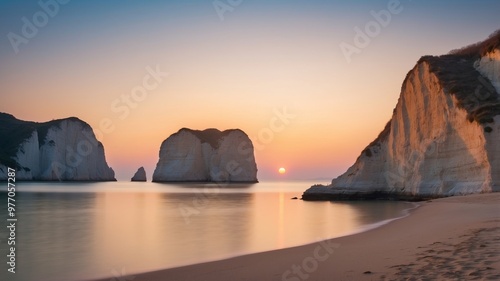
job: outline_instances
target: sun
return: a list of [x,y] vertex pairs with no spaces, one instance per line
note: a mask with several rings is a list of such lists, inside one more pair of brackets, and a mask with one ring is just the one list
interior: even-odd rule
[[286,173],[286,169],[282,167],[278,169],[278,172],[281,174],[285,174]]

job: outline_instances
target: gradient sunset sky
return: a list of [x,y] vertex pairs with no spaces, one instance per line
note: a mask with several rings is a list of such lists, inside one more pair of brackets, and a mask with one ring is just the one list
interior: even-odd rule
[[[160,144],[163,140],[183,127],[195,129],[216,128],[220,129],[241,128],[253,139],[260,180],[285,178],[296,179],[333,178],[346,170],[355,160],[363,148],[375,138],[390,118],[397,101],[405,75],[422,55],[439,55],[483,39],[500,27],[500,1],[400,1],[399,6],[389,1],[246,0],[152,1],[62,1],[68,3],[54,5],[55,0],[41,0],[48,4],[49,16],[37,1],[0,1],[0,111],[10,113],[20,119],[40,122],[75,116],[87,122],[96,130],[108,123],[100,139],[104,144],[108,164],[114,169],[119,180],[128,180],[140,166],[144,166],[150,179],[157,161]],[[124,101],[124,95],[130,98],[133,90],[142,85],[151,68],[167,73],[138,100]],[[372,34],[347,60],[340,47],[343,43],[355,46],[356,28]],[[269,137],[271,119],[284,110],[295,117]],[[374,14],[387,15],[388,5],[398,11],[376,27]],[[35,30],[24,27],[27,22],[41,26]],[[286,167],[286,175],[278,175],[278,167]]]

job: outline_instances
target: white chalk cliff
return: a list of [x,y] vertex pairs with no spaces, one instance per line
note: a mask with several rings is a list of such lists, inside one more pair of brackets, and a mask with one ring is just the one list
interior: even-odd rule
[[143,182],[147,181],[146,173],[144,167],[140,167],[136,172],[132,178],[131,177],[131,181],[136,181]]
[[412,199],[421,199],[464,194],[500,191],[500,31],[483,42],[478,43],[451,54],[437,57],[423,56],[409,73],[403,83],[399,100],[394,110],[392,118],[375,141],[366,147],[353,165],[345,173],[334,179],[329,186],[316,185],[305,191],[302,197],[306,200],[341,200],[387,198]]
[[254,156],[254,148],[252,143],[248,136],[242,131],[238,129],[232,130],[227,130],[222,132],[216,129],[208,129],[203,131],[193,130],[184,128],[167,138],[162,144],[160,149],[159,160],[153,175],[153,182],[257,182],[257,168]]
[[97,141],[91,127],[86,123],[76,118],[70,118],[41,123],[18,120],[12,115],[0,113],[0,179],[7,178],[7,168],[16,168],[16,180],[66,181],[115,181],[114,172],[106,163],[103,145]]

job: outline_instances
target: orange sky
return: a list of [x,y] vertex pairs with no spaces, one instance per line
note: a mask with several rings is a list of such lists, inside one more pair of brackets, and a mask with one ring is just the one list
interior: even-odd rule
[[[87,122],[95,129],[103,129],[102,122],[109,122],[114,129],[102,135],[108,163],[115,170],[118,179],[129,179],[138,167],[145,166],[149,179],[154,169],[161,141],[181,128],[203,129],[213,127],[220,129],[241,128],[255,141],[259,179],[300,178],[333,178],[348,168],[366,145],[374,139],[389,119],[398,97],[401,83],[421,55],[446,53],[451,49],[481,40],[493,31],[497,19],[491,7],[482,7],[484,14],[470,13],[463,17],[468,7],[458,5],[457,11],[448,10],[449,18],[443,20],[439,7],[427,7],[419,3],[402,3],[404,9],[358,54],[348,63],[338,45],[342,42],[352,42],[355,34],[354,28],[372,20],[370,12],[387,8],[387,1],[354,5],[298,2],[245,2],[221,21],[212,6],[189,0],[190,5],[177,3],[161,11],[161,4],[153,1],[128,7],[98,7],[94,0],[84,4],[68,4],[16,54],[5,37],[0,43],[0,93],[3,97],[0,110],[25,120],[42,121],[75,116]],[[3,19],[2,34],[21,31],[23,15],[31,15],[39,9],[35,4],[25,6],[12,4],[10,16]],[[276,110],[284,109],[295,117],[265,145],[259,137],[259,132],[269,127]],[[144,83],[149,67],[170,73],[158,81],[149,80],[147,94],[127,104],[123,99]],[[282,166],[287,168],[287,174],[278,176],[277,169]],[[423,13],[428,17],[427,23],[420,23]]]

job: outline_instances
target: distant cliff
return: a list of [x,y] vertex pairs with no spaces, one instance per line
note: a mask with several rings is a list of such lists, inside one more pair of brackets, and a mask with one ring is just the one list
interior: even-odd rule
[[10,114],[0,113],[0,179],[6,179],[8,167],[17,169],[16,180],[65,181],[114,181],[114,171],[106,164],[103,145],[97,141],[91,127],[86,123],[76,118],[70,118],[41,123],[18,120]]
[[160,150],[159,160],[153,175],[153,182],[257,182],[257,168],[254,156],[254,148],[252,142],[244,132],[238,129],[228,130],[222,132],[216,129],[208,129],[203,131],[193,130],[184,128],[167,138],[162,144]]
[[337,200],[391,198],[413,200],[462,194],[500,191],[500,32],[496,32],[487,40],[439,57],[427,56],[422,57],[407,75],[403,83],[399,100],[394,110],[392,118],[377,138],[365,148],[354,164],[344,173],[327,186],[316,185],[304,192],[303,199],[308,200],[332,199]]

